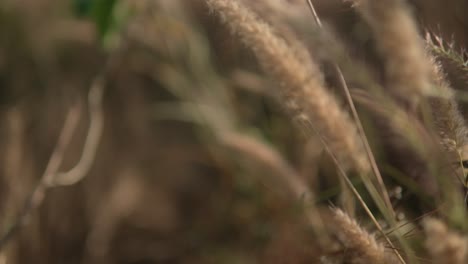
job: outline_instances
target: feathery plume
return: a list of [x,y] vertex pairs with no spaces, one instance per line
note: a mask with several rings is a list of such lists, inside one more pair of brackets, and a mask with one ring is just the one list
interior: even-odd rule
[[425,245],[429,253],[432,257],[433,263],[442,263],[463,264],[468,262],[468,239],[459,235],[449,230],[447,226],[442,221],[432,218],[428,218],[423,223],[426,235],[427,235]]
[[[340,162],[346,167],[353,167],[363,172],[369,171],[369,164],[355,126],[351,121],[348,115],[340,107],[337,101],[325,88],[324,79],[318,67],[309,57],[301,58],[297,57],[298,52],[293,52],[284,39],[278,36],[271,27],[238,1],[232,0],[207,0],[209,7],[217,13],[222,19],[241,39],[247,47],[253,50],[262,68],[280,84],[281,88],[279,101],[283,104],[289,114],[302,123],[311,124],[326,138],[332,149],[339,157]],[[300,54],[308,54],[305,47],[301,47],[305,50]]]
[[400,0],[353,0],[357,9],[365,18],[373,31],[378,51],[384,62],[385,70],[386,85],[394,96],[405,105],[411,108],[415,107],[423,96],[430,91],[430,67],[426,57],[423,43],[419,36],[417,28],[406,5]]
[[345,248],[347,255],[347,262],[352,263],[398,263],[395,257],[391,254],[386,253],[384,246],[376,241],[375,237],[359,226],[357,222],[344,212],[338,208],[334,208],[332,211],[332,220],[333,226],[332,231],[340,242]]
[[432,79],[438,89],[435,97],[429,97],[429,101],[431,108],[435,126],[436,129],[440,138],[440,142],[446,151],[460,153],[467,142],[467,138],[468,132],[465,121],[458,108],[458,105],[454,97],[454,92],[450,86],[446,82],[440,66],[433,57],[431,60],[432,70]]

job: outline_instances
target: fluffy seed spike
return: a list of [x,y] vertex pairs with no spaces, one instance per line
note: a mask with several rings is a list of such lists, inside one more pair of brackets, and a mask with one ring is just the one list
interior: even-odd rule
[[[369,164],[356,130],[347,113],[342,110],[335,99],[325,88],[324,79],[318,67],[310,58],[297,58],[298,52],[293,52],[284,40],[275,33],[271,27],[238,1],[234,0],[207,0],[209,7],[216,12],[231,29],[239,35],[244,44],[254,52],[263,69],[273,77],[281,86],[281,96],[280,101],[289,113],[296,119],[304,123],[313,125],[326,138],[332,149],[338,156],[344,167],[353,167],[363,172],[369,171]],[[300,54],[308,54],[306,48],[302,47],[304,51]]]
[[372,29],[375,36],[377,48],[384,62],[386,74],[386,85],[397,99],[405,105],[411,107],[415,107],[423,96],[430,92],[430,65],[426,57],[423,42],[419,37],[419,33],[406,5],[400,0],[352,0],[358,10],[365,18]]
[[452,152],[461,152],[467,141],[468,132],[465,121],[458,108],[458,104],[455,99],[453,90],[446,82],[440,67],[434,59],[431,61],[433,70],[432,74],[432,78],[438,88],[438,95],[434,97],[430,98],[429,102],[431,106],[432,114],[437,131],[440,137],[441,143],[445,150]]
[[375,237],[359,226],[357,222],[340,209],[332,209],[333,231],[341,244],[345,247],[344,249],[347,253],[347,263],[399,263],[392,254],[386,254],[384,246],[376,241]]
[[464,264],[468,262],[468,239],[448,230],[448,227],[440,220],[429,218],[424,221],[424,228],[427,236],[426,238],[425,245],[429,253],[432,257],[433,263],[441,263]]

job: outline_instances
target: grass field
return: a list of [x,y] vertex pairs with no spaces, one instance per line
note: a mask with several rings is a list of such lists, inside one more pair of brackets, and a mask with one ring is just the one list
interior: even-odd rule
[[161,263],[443,263],[464,264],[468,262],[468,92],[468,35],[467,2],[459,0],[257,0],[115,0],[21,1],[3,0],[0,5],[0,263],[117,263],[128,264]]

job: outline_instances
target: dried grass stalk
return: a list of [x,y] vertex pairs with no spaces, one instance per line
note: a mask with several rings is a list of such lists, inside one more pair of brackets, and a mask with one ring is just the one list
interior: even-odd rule
[[229,133],[227,132],[220,135],[220,141],[223,145],[240,154],[246,159],[263,168],[259,176],[267,177],[268,182],[276,182],[285,191],[287,196],[296,202],[299,201],[304,205],[304,216],[317,235],[316,239],[322,243],[326,244],[329,240],[328,236],[323,230],[324,225],[321,220],[320,213],[314,202],[315,197],[312,191],[308,186],[307,182],[302,179],[299,174],[277,151],[265,144],[255,139],[248,136],[236,133]]
[[[284,39],[278,36],[271,27],[238,1],[232,0],[207,0],[209,7],[216,12],[231,29],[239,35],[244,44],[253,51],[264,70],[268,73],[281,85],[280,102],[286,109],[292,117],[306,124],[312,124],[326,138],[332,149],[338,156],[343,166],[348,167],[352,166],[361,171],[365,172],[369,171],[369,164],[355,126],[351,121],[348,115],[339,106],[336,99],[326,90],[323,77],[318,67],[310,58],[298,58],[299,52],[292,51]],[[304,46],[301,54],[309,54]]]
[[332,231],[336,236],[340,243],[345,247],[344,249],[346,253],[346,263],[398,263],[392,254],[386,254],[384,246],[376,241],[375,237],[359,226],[357,222],[340,209],[332,209],[332,225],[333,223]]
[[255,139],[241,134],[227,132],[220,135],[220,140],[222,144],[240,153],[249,160],[268,169],[268,173],[265,173],[271,182],[277,182],[286,190],[289,197],[294,197],[298,200],[313,200],[313,195],[306,182],[304,182],[297,172],[277,151]]
[[426,235],[425,245],[434,263],[440,263],[463,264],[468,263],[468,238],[451,231],[448,228],[442,221],[432,218],[428,218],[423,222]]
[[365,18],[372,29],[375,37],[377,48],[384,62],[386,78],[386,85],[394,96],[404,104],[410,107],[415,107],[420,100],[422,96],[430,92],[430,74],[431,70],[425,54],[423,42],[419,37],[417,28],[406,5],[400,0],[353,0],[356,4],[357,8]]

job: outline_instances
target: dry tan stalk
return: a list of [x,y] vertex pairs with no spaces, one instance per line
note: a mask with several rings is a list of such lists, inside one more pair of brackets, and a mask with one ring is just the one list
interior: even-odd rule
[[71,141],[76,129],[80,115],[81,105],[78,103],[71,107],[66,117],[56,145],[50,157],[44,173],[27,200],[17,220],[6,231],[0,238],[0,250],[4,247],[25,223],[29,215],[41,205],[49,188],[58,186],[75,184],[86,176],[95,158],[95,152],[99,143],[103,124],[102,101],[103,89],[104,91],[102,76],[98,76],[89,92],[88,98],[91,117],[91,122],[82,156],[87,156],[81,158],[76,167],[67,172],[63,173],[59,171],[68,145]]
[[312,193],[295,169],[291,167],[287,161],[285,161],[279,153],[270,147],[248,136],[236,133],[230,133],[227,132],[220,134],[220,140],[222,144],[240,153],[248,159],[263,167],[268,168],[269,176],[275,176],[277,177],[268,179],[273,182],[278,182],[288,193],[288,195],[301,199],[309,200],[313,197]]
[[2,250],[16,233],[23,227],[31,213],[41,205],[45,197],[46,192],[53,178],[60,168],[67,146],[70,142],[77,126],[80,114],[80,108],[79,103],[71,107],[66,117],[56,145],[52,153],[44,173],[41,178],[38,184],[36,185],[29,198],[21,209],[18,217],[13,223],[0,237],[0,250]]
[[[238,34],[246,46],[252,49],[264,70],[272,76],[281,86],[281,96],[280,101],[292,117],[311,124],[319,130],[326,138],[331,147],[345,167],[353,167],[364,172],[369,171],[369,164],[356,130],[347,113],[342,110],[335,99],[325,88],[323,77],[318,67],[310,58],[298,58],[297,53],[292,51],[284,40],[275,33],[272,28],[239,2],[234,0],[207,0],[208,5],[227,23],[232,30]],[[304,47],[302,54],[307,54]]]
[[397,99],[406,105],[412,108],[416,106],[420,100],[422,96],[430,92],[430,65],[425,55],[423,42],[419,37],[417,28],[406,5],[400,0],[353,0],[356,4],[357,8],[363,15],[374,32],[377,48],[384,62],[386,74],[386,85]]
[[105,82],[103,76],[98,75],[92,83],[88,96],[90,120],[89,128],[83,148],[82,154],[77,164],[71,169],[65,172],[58,173],[50,183],[53,187],[61,185],[63,186],[72,185],[82,180],[89,172],[94,162],[104,127],[104,114],[102,104]]
[[[373,153],[368,141],[361,121],[350,92],[349,88],[342,71],[338,64],[333,63],[335,74],[338,80],[339,85],[343,90],[347,100],[350,107],[351,113],[356,125],[358,133],[362,140],[363,145],[369,160],[371,168],[376,178],[383,199],[385,203],[390,216],[392,218],[395,214],[387,191]],[[311,0],[306,0],[309,7],[313,17],[316,23],[319,28],[323,29],[323,26],[319,17]]]
[[314,194],[299,174],[277,151],[265,144],[251,137],[242,134],[225,132],[219,135],[220,143],[240,154],[248,160],[253,162],[254,164],[263,168],[264,173],[260,173],[264,176],[268,175],[267,182],[276,182],[286,193],[294,201],[303,203],[305,209],[304,214],[305,218],[315,231],[318,239],[322,244],[326,244],[329,240],[323,229],[323,224],[317,207],[313,204],[314,198]]
[[464,264],[468,262],[468,238],[451,231],[448,228],[442,221],[432,218],[428,218],[423,222],[426,235],[425,245],[431,256],[434,263]]
[[401,263],[405,264],[406,262],[398,251],[394,246],[392,242],[383,230],[382,227],[373,214],[370,210],[366,203],[362,198],[358,191],[356,189],[346,173],[341,166],[339,162],[326,144],[321,137],[319,137],[323,144],[325,150],[330,156],[336,165],[338,171],[345,181],[349,188],[353,193],[363,208],[378,230],[382,235],[385,239],[388,244],[392,249],[394,254],[387,254],[388,256],[389,263]]
[[346,253],[347,263],[396,263],[394,257],[391,255],[386,254],[384,246],[376,241],[375,237],[359,226],[357,222],[340,209],[332,209],[332,231],[343,246]]

